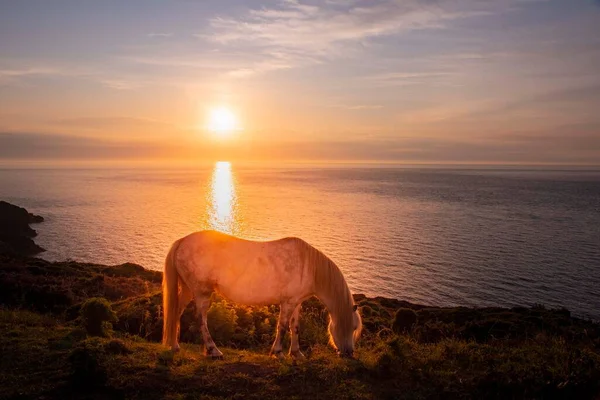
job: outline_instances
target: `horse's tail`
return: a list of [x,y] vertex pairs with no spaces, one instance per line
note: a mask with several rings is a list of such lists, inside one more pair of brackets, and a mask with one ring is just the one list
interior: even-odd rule
[[163,339],[162,344],[170,346],[174,346],[177,341],[177,337],[179,326],[179,281],[180,277],[175,264],[176,259],[175,256],[181,240],[177,240],[172,246],[166,258],[164,267],[162,287],[163,291]]

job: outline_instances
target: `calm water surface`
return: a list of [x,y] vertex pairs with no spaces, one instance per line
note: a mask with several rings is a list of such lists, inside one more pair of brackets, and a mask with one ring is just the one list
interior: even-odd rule
[[42,257],[51,260],[71,259],[113,264],[132,261],[153,269],[161,269],[165,254],[174,240],[195,230],[215,229],[252,239],[268,239],[297,235],[324,251],[340,266],[353,290],[370,295],[382,295],[430,305],[503,306],[541,304],[566,307],[580,315],[600,320],[600,173],[579,171],[466,170],[378,168],[240,168],[222,161],[209,168],[190,170],[120,170],[0,169],[0,197],[44,216],[47,222],[35,226],[39,234],[36,241],[48,250]]

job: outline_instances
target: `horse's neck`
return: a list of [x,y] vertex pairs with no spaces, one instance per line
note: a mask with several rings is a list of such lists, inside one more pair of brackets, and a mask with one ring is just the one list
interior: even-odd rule
[[332,296],[331,295],[319,294],[317,292],[316,296],[325,306],[327,309],[332,319],[337,320],[339,317],[339,307],[336,307],[336,299]]
[[341,311],[346,308],[350,308],[352,303],[351,299],[350,291],[344,279],[338,283],[345,286],[342,288],[336,288],[330,284],[323,286],[316,290],[315,295],[326,307],[331,315],[332,319],[336,320],[338,318]]
[[300,242],[305,262],[304,266],[310,268],[313,278],[313,293],[324,303],[333,319],[337,319],[340,314],[351,308],[353,301],[347,284],[339,268],[325,255],[313,247],[304,242]]

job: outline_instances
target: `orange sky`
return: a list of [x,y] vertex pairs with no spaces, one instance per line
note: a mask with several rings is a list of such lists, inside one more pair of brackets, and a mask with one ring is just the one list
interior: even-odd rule
[[[5,1],[0,7],[0,160],[7,162],[52,162],[113,160],[147,160],[207,161],[217,159],[247,160],[364,161],[423,163],[531,163],[598,164],[600,149],[600,64],[600,7],[592,1],[576,0],[571,2],[510,0],[483,2],[468,0],[431,2],[415,0],[341,1],[321,2],[286,0],[263,3],[238,1],[144,4],[112,2],[91,5],[72,2],[29,4]],[[206,129],[211,108],[224,107],[236,115],[240,129],[226,140]]]

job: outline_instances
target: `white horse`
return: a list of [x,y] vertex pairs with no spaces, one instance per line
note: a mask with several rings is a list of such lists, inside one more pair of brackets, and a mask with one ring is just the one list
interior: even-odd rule
[[207,322],[207,312],[210,306],[211,294],[215,291],[231,301],[247,305],[261,305],[280,304],[280,312],[275,340],[270,353],[279,358],[284,358],[281,340],[291,327],[291,340],[290,355],[295,358],[304,358],[299,349],[299,313],[302,301],[314,295],[324,303],[330,314],[329,332],[330,342],[342,356],[352,356],[356,341],[361,333],[362,323],[351,293],[339,268],[322,253],[301,239],[289,238],[265,242],[245,240],[214,231],[201,231],[177,240],[172,246],[166,258],[163,280],[163,308],[164,312],[163,343],[175,351],[179,350],[178,341],[180,318],[187,305],[194,298],[207,355],[216,358],[222,358],[222,352],[218,350],[209,333]]

